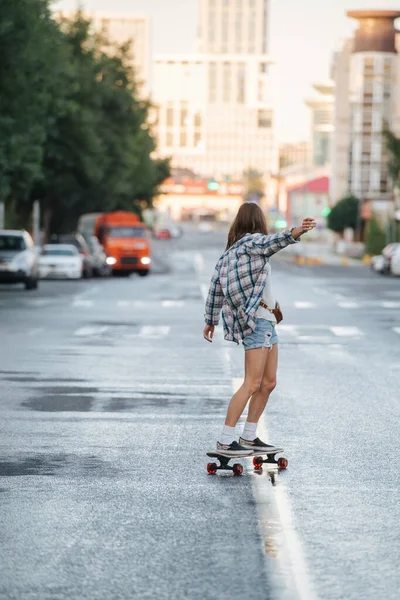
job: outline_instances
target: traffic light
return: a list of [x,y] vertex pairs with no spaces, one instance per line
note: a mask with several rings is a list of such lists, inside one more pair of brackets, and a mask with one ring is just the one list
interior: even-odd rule
[[324,207],[321,212],[322,216],[326,218],[327,217],[328,217],[331,212],[331,208],[329,207]]
[[287,221],[282,217],[278,217],[275,222],[275,225],[276,229],[285,229],[288,225]]
[[208,182],[208,186],[207,186],[209,191],[217,191],[219,188],[219,183],[214,179],[210,179]]

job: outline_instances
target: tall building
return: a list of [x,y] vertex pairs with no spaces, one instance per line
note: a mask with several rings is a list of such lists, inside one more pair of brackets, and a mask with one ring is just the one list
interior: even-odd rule
[[306,166],[310,166],[311,162],[311,146],[309,142],[296,142],[292,143],[284,143],[279,145],[279,164],[280,170],[284,169],[287,167],[294,165],[305,167]]
[[316,93],[315,97],[306,100],[306,104],[311,110],[312,131],[311,132],[312,158],[312,164],[316,167],[321,167],[326,165],[331,162],[331,152],[333,131],[334,101],[333,90],[334,86],[332,81],[324,83],[317,83],[312,86]]
[[158,108],[158,122],[156,127],[160,156],[171,156],[173,166],[187,168],[202,176],[238,180],[247,169],[258,170],[266,179],[278,170],[278,151],[275,139],[275,116],[272,90],[271,59],[266,53],[268,0],[199,0],[200,14],[198,53],[189,55],[163,55],[156,57],[154,69],[153,99]]
[[393,206],[393,197],[388,170],[388,157],[383,132],[385,125],[399,135],[400,121],[400,61],[398,51],[400,41],[394,25],[394,20],[400,16],[400,11],[350,11],[347,15],[360,23],[354,39],[346,44],[342,52],[338,54],[335,60],[336,105],[335,110],[335,122],[340,126],[335,134],[332,185],[332,197],[334,202],[347,193],[352,193],[363,201],[369,201],[371,208],[385,219],[389,217]]
[[269,61],[267,56],[204,54],[187,55],[164,55],[156,58],[154,72],[154,100],[158,106],[158,121],[157,126],[158,150],[161,156],[172,156],[172,166],[188,168],[203,176],[232,179],[240,178],[245,170],[252,169],[265,174],[277,168],[277,152],[274,133],[274,113],[269,95],[267,69]]
[[330,191],[332,202],[335,203],[344,197],[348,192],[349,166],[350,140],[350,106],[349,97],[350,75],[350,60],[353,44],[353,39],[346,40],[341,50],[334,54],[332,69],[332,75],[335,82],[334,89],[334,111],[333,122],[334,130],[332,144],[332,175],[330,185]]
[[199,52],[228,54],[267,54],[268,40],[268,16],[269,0],[199,0],[199,31],[198,48]]
[[112,42],[122,44],[131,41],[130,52],[132,59],[132,64],[135,69],[139,92],[144,97],[149,96],[150,84],[150,19],[148,15],[141,14],[107,13],[94,12],[88,13],[88,17],[92,20],[95,28],[98,32],[103,34]]

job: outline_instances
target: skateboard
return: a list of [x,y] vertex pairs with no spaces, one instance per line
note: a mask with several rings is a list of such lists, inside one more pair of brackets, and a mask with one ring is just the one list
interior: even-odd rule
[[253,465],[256,471],[262,470],[264,464],[275,466],[279,469],[286,469],[288,465],[288,459],[281,457],[276,460],[276,455],[283,450],[275,450],[267,452],[256,452],[249,450],[248,454],[234,457],[229,457],[216,451],[212,451],[205,453],[208,457],[217,459],[220,463],[208,463],[206,468],[208,473],[212,475],[216,474],[217,470],[231,470],[235,476],[240,476],[243,472],[243,466],[239,463],[229,464],[232,459],[240,459],[249,457],[253,457]]

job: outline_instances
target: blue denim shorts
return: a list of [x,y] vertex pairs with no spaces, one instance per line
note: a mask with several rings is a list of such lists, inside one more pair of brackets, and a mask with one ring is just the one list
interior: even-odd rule
[[273,345],[279,342],[275,327],[275,323],[266,319],[257,318],[256,325],[256,329],[249,335],[243,339],[243,343],[245,350],[261,348],[265,348],[270,349]]

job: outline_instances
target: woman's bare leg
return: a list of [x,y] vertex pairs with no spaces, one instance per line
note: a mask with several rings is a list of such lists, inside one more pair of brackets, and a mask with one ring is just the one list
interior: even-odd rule
[[274,344],[268,354],[260,386],[258,390],[252,397],[249,406],[247,421],[251,423],[257,423],[259,420],[267,404],[271,393],[276,386],[276,381],[278,361],[278,344]]
[[245,351],[245,378],[243,384],[233,396],[229,405],[225,422],[226,426],[235,427],[240,417],[244,410],[249,399],[260,387],[267,359],[270,352],[267,348],[258,348]]

